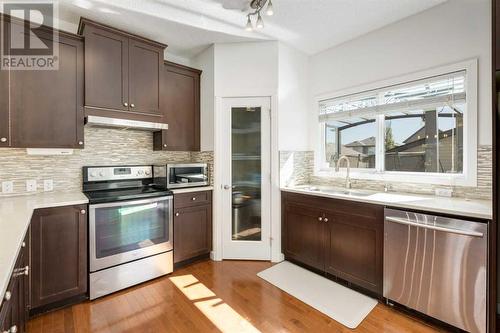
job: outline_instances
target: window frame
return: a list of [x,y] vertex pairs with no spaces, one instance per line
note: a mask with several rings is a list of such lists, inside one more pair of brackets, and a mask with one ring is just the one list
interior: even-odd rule
[[[351,168],[350,178],[355,179],[360,179],[390,182],[402,182],[455,186],[477,186],[477,116],[478,60],[476,58],[408,74],[324,94],[316,95],[314,99],[317,116],[320,101],[331,99],[396,85],[400,85],[415,81],[459,71],[465,71],[466,113],[463,126],[463,173],[434,173],[399,171],[385,171],[384,140],[380,140],[385,134],[384,115],[376,115],[377,138],[376,143],[375,169],[357,168]],[[315,161],[314,176],[325,177],[342,178],[346,176],[346,167],[341,167],[339,172],[335,172],[334,168],[330,167],[325,155],[325,137],[326,123],[316,120],[319,126],[318,144],[315,153]]]

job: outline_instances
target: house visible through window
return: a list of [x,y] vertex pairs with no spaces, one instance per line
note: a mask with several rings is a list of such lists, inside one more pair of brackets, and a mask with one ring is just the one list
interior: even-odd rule
[[465,70],[408,83],[332,99],[320,101],[319,107],[320,111],[319,120],[324,126],[324,157],[327,166],[333,167],[341,156],[347,156],[350,162],[351,168],[370,169],[376,171],[463,174],[464,144],[464,116],[466,112]]

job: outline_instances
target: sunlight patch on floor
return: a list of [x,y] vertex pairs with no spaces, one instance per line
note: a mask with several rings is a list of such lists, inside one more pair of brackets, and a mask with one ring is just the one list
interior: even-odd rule
[[193,275],[184,275],[182,276],[178,276],[170,277],[170,281],[179,289],[180,289],[189,300],[199,300],[204,298],[215,297],[216,295],[209,289],[204,285],[197,280]]
[[200,282],[192,275],[187,275],[170,277],[169,279],[189,300],[194,301],[194,305],[221,331],[224,333],[232,333],[236,332],[241,333],[261,333],[249,321],[244,318],[220,298],[213,298],[217,296],[208,288]]

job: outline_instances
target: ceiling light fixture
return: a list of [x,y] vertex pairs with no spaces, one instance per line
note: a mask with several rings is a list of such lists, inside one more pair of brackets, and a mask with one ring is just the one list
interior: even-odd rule
[[264,27],[264,22],[261,15],[261,11],[266,7],[266,12],[265,10],[266,15],[270,16],[274,15],[274,11],[272,3],[272,0],[252,0],[250,3],[250,7],[253,11],[247,15],[247,21],[246,25],[245,30],[249,31],[253,31],[253,27],[251,17],[253,16],[257,16],[256,23],[256,28],[260,29]]

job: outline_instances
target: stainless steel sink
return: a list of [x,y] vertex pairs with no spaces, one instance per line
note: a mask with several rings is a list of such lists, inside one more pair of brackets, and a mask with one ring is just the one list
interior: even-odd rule
[[372,193],[368,192],[359,191],[353,190],[348,190],[330,189],[325,189],[320,192],[322,192],[330,194],[344,195],[353,196],[357,196],[362,197],[372,195]]

